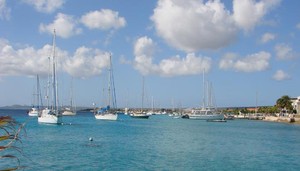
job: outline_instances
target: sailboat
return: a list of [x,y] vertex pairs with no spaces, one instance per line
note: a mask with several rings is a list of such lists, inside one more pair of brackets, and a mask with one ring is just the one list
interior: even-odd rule
[[70,106],[64,107],[62,114],[64,116],[72,116],[76,115],[76,109],[73,104],[74,103],[73,100],[73,80],[72,78],[71,85],[71,93],[70,102]]
[[28,111],[28,115],[31,116],[38,116],[40,109],[40,105],[42,105],[42,101],[40,104],[41,97],[40,99],[41,94],[40,91],[39,76],[37,74],[36,76],[36,91],[34,95],[35,97],[36,95],[35,100],[36,106],[32,105],[34,106]]
[[[204,70],[203,72],[203,105],[201,109],[199,110],[193,110],[191,114],[188,115],[189,120],[190,119],[207,120],[224,120],[224,115],[218,112],[214,106],[213,107],[211,93],[212,88],[211,87],[213,86],[207,86],[207,90],[206,89],[204,75]],[[205,95],[205,94],[207,94],[207,98]],[[207,91],[207,93],[205,92]]]
[[149,115],[155,115],[154,110],[154,99],[152,95],[151,109],[151,110],[147,112],[147,115],[151,116]]
[[[93,110],[95,111],[95,118],[97,119],[104,120],[108,120],[113,121],[117,120],[118,116],[118,114],[114,112],[115,107],[116,109],[116,96],[115,92],[114,81],[112,65],[111,54],[109,57],[108,79],[109,79],[108,88],[108,103],[106,107],[103,107],[96,111],[97,110]],[[112,101],[112,106],[114,109],[111,109],[110,105]]]
[[[51,95],[52,100],[52,104],[53,105],[49,106],[49,100],[48,103],[48,107],[44,109],[38,117],[38,121],[39,123],[54,124],[61,124],[62,122],[62,116],[59,111],[58,106],[58,92],[57,87],[56,68],[55,47],[56,33],[54,29],[53,38],[52,57],[52,67],[50,67],[51,65],[51,60],[49,57],[49,70],[52,69],[51,76],[52,80],[51,82],[52,86],[51,84],[52,97]],[[50,81],[48,81],[48,89],[50,89]],[[50,78],[50,74],[49,72],[49,76]],[[48,98],[48,93],[47,96]]]
[[140,111],[135,111],[129,115],[133,118],[148,119],[150,115],[149,115],[144,111],[143,111],[144,95],[144,78],[143,76],[142,83],[142,107]]

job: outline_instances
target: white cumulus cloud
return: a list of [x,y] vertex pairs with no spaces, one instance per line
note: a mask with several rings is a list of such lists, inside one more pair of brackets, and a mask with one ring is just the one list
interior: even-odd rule
[[77,49],[73,56],[69,58],[65,61],[64,66],[65,70],[71,75],[75,77],[86,78],[92,76],[101,74],[103,69],[107,68],[109,64],[109,55],[111,55],[107,52],[104,52],[98,49],[87,48],[87,47],[82,46]]
[[275,74],[273,75],[273,79],[279,81],[287,80],[291,78],[290,75],[289,75],[282,70],[277,70]]
[[234,66],[236,62],[238,59],[238,55],[234,53],[228,53],[226,54],[222,57],[222,58],[219,63],[219,68],[222,69],[230,69],[234,68]]
[[270,33],[266,33],[262,35],[260,42],[262,43],[266,43],[275,39],[276,37],[274,34]]
[[10,17],[10,15],[11,9],[6,6],[6,0],[0,0],[0,19],[6,20],[4,19],[8,20]]
[[194,0],[159,0],[157,6],[154,10],[154,13],[151,17],[158,35],[162,37],[170,45],[178,49],[188,52],[194,52],[203,49],[217,49],[226,46],[234,41],[237,35],[237,29],[234,21],[228,10],[226,10],[224,4],[217,0],[215,1],[208,1],[204,4],[202,1]]
[[52,34],[54,29],[56,30],[56,35],[61,37],[64,38],[68,38],[74,35],[80,34],[83,31],[77,26],[77,22],[72,16],[61,13],[58,13],[55,18],[55,19],[52,23],[48,24],[40,24],[39,29],[39,31],[43,33],[44,32],[51,34]]
[[145,36],[140,38],[135,42],[134,49],[134,54],[137,56],[143,56],[143,55],[151,57],[154,55],[155,50],[155,46],[156,46],[152,39],[147,37],[148,36]]
[[135,69],[136,69],[141,73],[144,75],[152,74],[160,72],[158,66],[154,65],[153,64],[153,55],[155,51],[155,44],[152,39],[145,36],[140,38],[135,42],[134,49],[135,58],[134,65]]
[[[21,75],[26,76],[33,76],[37,74],[43,76],[47,76],[49,71],[49,64],[49,60],[52,55],[52,45],[48,44],[39,49],[32,47],[28,47],[16,49],[5,39],[0,39],[0,76],[17,76]],[[56,48],[57,68],[59,72],[66,72],[74,77],[85,78],[101,74],[103,69],[105,69],[109,64],[109,53],[102,51],[98,49],[94,49],[85,47],[79,47],[71,57],[68,52],[56,47]]]
[[269,61],[271,57],[271,54],[263,51],[257,53],[249,55],[243,58],[240,58],[237,54],[231,53],[226,54],[220,61],[219,64],[219,68],[222,69],[232,69],[236,71],[243,72],[255,72],[262,71],[266,70],[269,66]]
[[[16,49],[6,40],[0,39],[0,72],[0,76],[10,76],[23,75],[30,76],[38,74],[43,75],[47,75],[48,71],[49,59],[47,58],[51,56],[52,49],[52,45],[47,44],[43,46],[43,47],[39,49],[35,49],[34,47],[28,47],[17,49]],[[67,56],[67,52],[63,51],[58,48],[56,50],[56,54],[62,58],[64,58]]]
[[281,60],[286,60],[294,58],[295,55],[293,49],[288,45],[283,43],[281,44],[277,44],[275,47],[275,49],[276,57]]
[[62,7],[65,2],[65,0],[22,0],[26,3],[30,5],[34,6],[35,9],[40,12],[45,13],[51,13],[58,9]]
[[233,17],[237,25],[241,28],[247,31],[248,31],[254,28],[257,24],[261,22],[263,18],[270,10],[278,5],[281,1],[282,0],[263,0],[259,1],[253,0],[234,0],[233,3]]
[[193,75],[201,73],[204,71],[209,71],[211,67],[211,62],[212,64],[211,58],[207,57],[198,57],[193,53],[188,53],[186,57],[182,58],[181,57],[177,56],[167,59],[162,60],[159,64],[161,75],[166,76],[185,75]]
[[226,8],[224,4],[219,0],[210,0],[206,1],[200,0],[159,0],[151,18],[154,24],[154,27],[158,35],[164,39],[169,45],[183,51],[190,52],[195,52],[200,50],[213,49],[218,49],[229,45],[236,40],[238,33],[242,30],[248,31],[252,29],[263,20],[263,18],[268,12],[279,4],[281,0],[262,0],[258,1],[254,0],[233,0],[233,8],[232,12]]
[[104,9],[97,11],[93,11],[89,12],[81,17],[81,22],[87,27],[91,29],[95,29],[108,30],[112,28],[114,29],[118,29],[125,26],[126,25],[126,21],[124,17],[120,17],[118,12],[110,10],[111,9]]
[[198,74],[203,72],[204,69],[206,71],[210,70],[211,64],[211,58],[205,57],[198,57],[193,53],[189,53],[186,57],[182,58],[178,56],[173,57],[166,59],[161,60],[158,65],[153,63],[153,57],[155,50],[155,44],[151,38],[145,37],[140,37],[135,43],[134,48],[135,60],[133,64],[136,70],[138,70],[141,74],[146,75],[150,74],[163,76],[168,77],[184,75],[189,75]]

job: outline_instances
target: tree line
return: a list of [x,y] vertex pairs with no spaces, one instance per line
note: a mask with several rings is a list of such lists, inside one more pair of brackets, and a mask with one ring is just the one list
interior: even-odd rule
[[240,109],[241,108],[229,109],[223,110],[223,112],[228,113],[236,114],[237,115],[243,113],[241,114],[255,113],[255,112],[259,113],[268,114],[285,113],[292,113],[296,114],[298,112],[293,108],[291,98],[287,95],[285,95],[277,99],[275,106],[269,106],[259,107],[258,106],[257,111],[253,110],[249,110],[248,108],[244,108]]

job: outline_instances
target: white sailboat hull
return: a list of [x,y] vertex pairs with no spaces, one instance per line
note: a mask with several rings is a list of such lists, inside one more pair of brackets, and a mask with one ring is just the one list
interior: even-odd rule
[[28,115],[31,116],[35,117],[38,116],[38,112],[29,112]]
[[76,114],[76,112],[68,111],[64,111],[62,114],[62,115],[67,116],[75,116]]
[[38,116],[38,112],[39,112],[37,108],[32,108],[28,113],[29,116]]
[[50,110],[48,109],[44,109],[46,110],[43,110],[41,114],[38,118],[38,122],[40,123],[51,124],[61,124],[62,122],[62,117],[59,115],[54,113]]
[[150,115],[145,114],[147,113],[141,112],[135,112],[129,115],[133,118],[135,118],[148,119]]
[[68,109],[64,110],[64,112],[63,110],[62,115],[67,116],[72,116],[76,115],[76,112],[72,110]]
[[118,116],[117,114],[107,113],[103,114],[95,114],[95,118],[97,119],[104,120],[109,120],[113,121],[117,120]]
[[61,117],[59,117],[55,115],[45,115],[47,116],[42,116],[38,118],[38,122],[40,123],[53,124],[58,124],[62,123],[61,121]]

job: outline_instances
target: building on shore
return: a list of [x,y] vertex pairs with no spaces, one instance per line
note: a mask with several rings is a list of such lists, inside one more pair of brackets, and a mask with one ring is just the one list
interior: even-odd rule
[[297,114],[300,114],[300,96],[296,97],[298,98],[291,98],[291,102],[292,102],[293,109],[297,111]]

